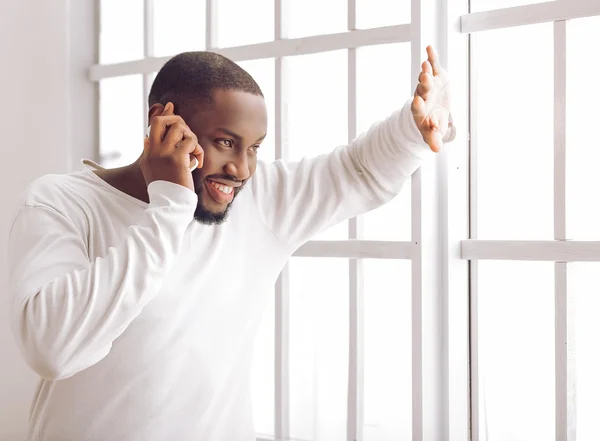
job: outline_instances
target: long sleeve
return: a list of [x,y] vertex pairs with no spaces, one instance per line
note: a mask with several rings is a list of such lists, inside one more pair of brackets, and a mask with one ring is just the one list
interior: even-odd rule
[[149,184],[150,203],[144,212],[140,223],[129,227],[125,238],[118,246],[109,248],[107,255],[90,261],[87,250],[87,238],[83,237],[66,214],[44,205],[24,205],[14,221],[9,240],[9,278],[11,325],[18,344],[28,364],[42,377],[52,380],[67,378],[101,360],[109,353],[113,342],[141,312],[143,307],[155,297],[165,276],[175,261],[187,228],[192,220],[197,201],[195,193],[184,187],[165,181],[157,181]]
[[394,198],[417,169],[425,157],[432,153],[423,140],[413,120],[409,100],[403,108],[395,112],[384,121],[378,122],[348,145],[339,147],[330,153],[292,163],[280,161],[263,166],[253,178],[253,193],[259,214],[269,229],[292,250],[298,247],[315,235],[336,223],[379,207]]

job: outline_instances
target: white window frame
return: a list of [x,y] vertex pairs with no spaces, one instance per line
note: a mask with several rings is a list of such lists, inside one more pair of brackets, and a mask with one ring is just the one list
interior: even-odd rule
[[[567,290],[567,262],[600,261],[600,241],[568,241],[566,229],[566,103],[566,20],[595,16],[600,16],[600,3],[593,0],[558,0],[549,2],[468,14],[461,17],[461,32],[466,35],[495,29],[553,22],[554,33],[554,240],[540,241],[477,240],[477,173],[476,164],[477,146],[476,95],[474,70],[470,72],[470,180],[470,238],[461,242],[462,259],[470,262],[471,330],[471,359],[472,441],[480,441],[479,428],[478,402],[480,394],[478,389],[477,262],[483,260],[555,261],[555,407],[556,441],[576,441],[576,396],[574,322],[573,312],[574,302],[572,291]],[[470,62],[473,66],[477,61],[470,52]]]
[[[294,256],[313,257],[337,257],[349,259],[350,322],[348,371],[349,377],[347,440],[363,441],[363,271],[361,258],[406,259],[412,263],[412,441],[469,440],[469,329],[468,262],[460,256],[461,241],[467,237],[468,194],[467,190],[468,140],[465,129],[468,123],[467,78],[468,44],[467,37],[458,26],[460,18],[468,12],[467,0],[411,0],[411,23],[363,30],[356,30],[356,0],[348,0],[348,31],[340,33],[290,39],[286,38],[286,0],[274,0],[275,39],[271,42],[219,49],[216,30],[217,0],[206,0],[206,49],[218,52],[236,61],[275,58],[275,146],[277,159],[287,157],[285,103],[287,86],[286,57],[342,49],[348,50],[348,140],[356,137],[356,47],[395,43],[411,43],[411,82],[416,85],[425,46],[431,43],[437,48],[443,63],[457,80],[454,86],[456,100],[452,114],[460,133],[451,147],[426,163],[413,175],[411,184],[411,241],[363,241],[361,217],[349,220],[348,241],[311,241],[298,250]],[[275,358],[275,438],[261,436],[260,440],[290,440],[289,401],[289,271],[285,267],[276,283]],[[103,79],[133,74],[144,74],[144,122],[147,114],[147,97],[153,75],[170,57],[153,57],[153,0],[145,0],[144,35],[144,58],[120,63],[92,65],[88,73],[90,81],[98,83]]]

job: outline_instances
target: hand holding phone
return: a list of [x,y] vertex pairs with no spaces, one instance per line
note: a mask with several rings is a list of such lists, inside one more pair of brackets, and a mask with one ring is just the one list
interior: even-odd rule
[[186,187],[194,191],[194,186],[191,171],[203,165],[204,152],[199,144],[197,138],[181,117],[173,113],[174,107],[172,103],[167,103],[162,114],[153,118],[151,122],[149,133],[144,142],[144,152],[141,159],[140,165],[147,185],[156,180],[166,180]]

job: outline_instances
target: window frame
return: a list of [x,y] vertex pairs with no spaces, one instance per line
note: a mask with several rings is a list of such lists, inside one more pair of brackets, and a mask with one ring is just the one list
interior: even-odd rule
[[[544,23],[553,23],[554,39],[554,234],[554,240],[531,241],[525,240],[477,240],[477,134],[476,75],[474,70],[469,71],[470,119],[470,137],[469,238],[460,242],[462,259],[469,262],[471,314],[471,417],[472,427],[471,440],[476,441],[486,441],[479,436],[480,418],[478,410],[480,395],[478,384],[479,373],[478,368],[477,265],[480,260],[554,261],[555,284],[555,428],[557,441],[576,441],[576,406],[574,293],[567,289],[568,272],[567,267],[568,262],[589,261],[600,261],[600,241],[570,241],[567,236],[566,223],[566,122],[567,20],[600,15],[600,4],[587,0],[557,0],[548,2],[472,13],[461,16],[460,22],[461,32],[466,35],[501,28],[523,26]],[[476,62],[472,45],[468,48],[471,67]]]

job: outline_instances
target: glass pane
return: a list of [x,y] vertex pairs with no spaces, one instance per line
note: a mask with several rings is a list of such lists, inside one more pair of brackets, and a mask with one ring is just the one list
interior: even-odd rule
[[127,1],[115,0],[101,0],[100,13],[100,63],[104,64],[121,62],[143,58],[144,54],[144,4],[143,0],[131,0]]
[[105,167],[117,167],[128,164],[136,160],[143,151],[144,127],[143,84],[142,75],[135,75],[105,79],[100,82],[100,145],[101,165]]
[[[337,51],[308,55],[287,58],[289,69],[289,79],[287,111],[289,159],[294,161],[332,151],[339,145],[347,144],[347,51]],[[341,222],[313,239],[318,240],[338,240],[347,238],[347,222]]]
[[475,44],[473,62],[477,77],[473,90],[477,103],[477,179],[478,239],[553,239],[553,108],[554,104],[553,67],[553,24],[545,24],[482,32],[471,36]]
[[255,80],[259,85],[265,97],[269,119],[268,134],[266,138],[261,145],[258,155],[259,159],[266,162],[272,162],[275,158],[275,147],[274,143],[275,129],[273,122],[275,113],[274,104],[275,106],[274,59],[260,59],[256,60],[239,62],[237,63],[248,72]]
[[510,7],[526,5],[531,4],[544,3],[553,0],[470,0],[470,12],[474,12],[485,11]]
[[288,23],[288,38],[297,38],[312,35],[318,35],[342,32],[347,31],[347,0],[288,0],[286,4],[289,8],[287,14],[289,18]]
[[364,423],[364,439],[380,441],[412,441],[412,392],[411,293],[411,261],[373,260],[366,259],[364,263]]
[[219,0],[218,5],[218,21],[217,30],[218,34],[217,43],[219,47],[227,47],[245,45],[273,40],[274,36],[274,0],[255,0],[251,1],[231,0]]
[[362,29],[402,24],[411,22],[411,0],[356,0],[356,12],[357,28]]
[[[357,128],[359,133],[366,131],[375,122],[385,118],[394,111],[402,107],[411,96],[410,51],[410,44],[394,44],[357,48]],[[411,240],[411,190],[409,181],[400,194],[389,203],[364,215],[364,238],[370,240]],[[381,69],[381,60],[386,60],[386,69]]]
[[206,8],[204,0],[154,0],[154,55],[159,56],[166,56],[175,55],[182,52],[201,50],[205,49],[205,18]]
[[275,394],[274,383],[275,385],[275,373],[274,369],[275,361],[275,296],[273,291],[269,297],[262,321],[259,328],[255,344],[253,371],[253,395],[254,417],[255,430],[258,434],[268,436],[274,436],[274,424],[275,408],[274,404]]
[[348,291],[348,259],[302,258],[291,258],[290,263],[290,345],[290,430],[292,439],[339,441],[346,441],[346,415],[347,411],[349,314]]
[[600,68],[600,61],[597,56],[588,56],[597,51],[597,43],[600,39],[600,16],[567,22],[567,157],[567,230],[569,239],[599,240],[600,236],[600,205],[597,198],[592,197],[594,189],[600,188],[600,175],[597,170],[600,159],[600,145],[596,132],[598,113],[598,103],[600,103],[600,84],[597,80],[581,81],[588,76],[585,72],[597,72]]
[[554,263],[546,262],[478,261],[478,311],[479,361],[480,433],[481,439],[509,441],[545,441],[554,439],[555,431],[554,305]]
[[600,269],[597,262],[577,262],[568,265],[568,287],[575,300],[576,322],[575,328],[576,372],[577,439],[583,441],[590,441],[600,439],[600,427],[598,423],[598,396],[600,396],[600,378],[598,374],[600,370],[600,358],[598,354],[598,335],[600,335],[600,322],[597,317],[600,309]]

